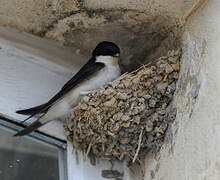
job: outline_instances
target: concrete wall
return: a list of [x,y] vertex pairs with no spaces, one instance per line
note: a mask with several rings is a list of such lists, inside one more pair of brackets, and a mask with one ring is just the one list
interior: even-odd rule
[[220,7],[220,1],[216,0],[210,0],[207,4],[199,9],[188,21],[183,37],[183,41],[184,45],[180,78],[177,91],[175,97],[175,103],[177,106],[177,118],[168,132],[166,143],[156,157],[151,154],[146,159],[146,174],[145,179],[149,180],[153,179],[158,180],[216,180],[220,179],[220,103],[219,99],[220,95],[220,85],[219,81],[220,75],[220,60],[219,62],[220,53],[219,49],[220,45],[220,41],[219,37],[220,31],[220,25],[219,23],[220,15],[219,11]]
[[90,55],[91,51],[97,43],[104,40],[108,40],[116,42],[122,48],[122,69],[127,70],[135,68],[149,58],[154,58],[166,54],[167,50],[178,45],[178,36],[181,31],[180,26],[195,5],[205,0],[193,0],[189,1],[181,0],[137,0],[139,1],[127,0],[110,1],[104,0],[19,0],[0,0],[0,24],[26,31],[42,37],[58,41],[62,44],[69,46],[76,52],[86,56]]

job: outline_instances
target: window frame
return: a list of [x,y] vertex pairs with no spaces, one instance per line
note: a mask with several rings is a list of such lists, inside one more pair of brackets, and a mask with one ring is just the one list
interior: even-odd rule
[[[28,135],[27,134],[27,138],[39,143],[53,148],[57,150],[58,156],[58,160],[59,176],[59,180],[68,180],[67,173],[67,145],[66,141],[53,137],[44,133],[37,131],[35,131]],[[0,114],[0,130],[2,129],[10,132],[15,133],[19,131],[26,126],[24,126],[24,125],[12,120],[12,119],[4,115]]]

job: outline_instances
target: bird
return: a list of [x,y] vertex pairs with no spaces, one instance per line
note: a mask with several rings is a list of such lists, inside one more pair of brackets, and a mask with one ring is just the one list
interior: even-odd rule
[[16,113],[25,115],[29,115],[29,117],[25,119],[25,121],[33,117],[38,116],[36,120],[28,126],[22,130],[16,133],[14,136],[21,136],[26,135],[37,129],[42,126],[54,120],[63,120],[63,117],[66,117],[71,111],[79,102],[82,97],[88,94],[92,91],[103,86],[112,81],[121,75],[121,71],[119,66],[120,54],[120,49],[115,43],[107,41],[103,41],[98,43],[92,53],[91,57],[73,77],[61,88],[59,92],[54,95],[50,100],[43,104],[38,106],[27,109],[21,110],[16,111]]

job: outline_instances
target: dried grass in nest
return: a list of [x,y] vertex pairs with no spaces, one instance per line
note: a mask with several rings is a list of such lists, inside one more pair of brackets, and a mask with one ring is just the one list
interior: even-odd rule
[[77,107],[73,109],[71,116],[67,122],[65,130],[68,140],[72,142],[74,148],[79,149],[85,152],[85,157],[91,154],[103,159],[112,160],[116,159],[121,160],[128,158],[132,163],[138,160],[150,150],[155,149],[161,146],[167,127],[171,120],[175,119],[175,109],[171,110],[168,107],[173,97],[178,77],[180,64],[179,63],[181,51],[177,50],[175,51],[169,51],[168,55],[160,58],[153,64],[141,66],[138,70],[123,75],[116,80],[84,97]]

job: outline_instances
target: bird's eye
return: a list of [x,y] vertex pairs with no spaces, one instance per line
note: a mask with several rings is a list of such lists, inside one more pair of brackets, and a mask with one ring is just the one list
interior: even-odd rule
[[114,57],[119,57],[121,55],[118,53],[114,55],[112,56]]

